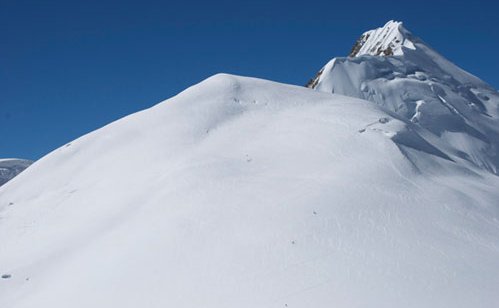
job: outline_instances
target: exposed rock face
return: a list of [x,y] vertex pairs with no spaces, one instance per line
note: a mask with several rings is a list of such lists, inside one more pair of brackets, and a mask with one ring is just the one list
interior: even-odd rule
[[369,33],[365,33],[358,39],[352,48],[350,54],[349,52],[349,57],[355,57],[358,53],[369,37]]
[[323,73],[323,69],[322,69],[313,77],[315,78],[310,79],[305,86],[308,88],[314,89],[316,86],[322,73]]

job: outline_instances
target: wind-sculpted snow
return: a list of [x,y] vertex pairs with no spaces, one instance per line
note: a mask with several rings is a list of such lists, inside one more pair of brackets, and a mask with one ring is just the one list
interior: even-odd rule
[[[410,130],[438,150],[455,161],[463,160],[498,174],[499,162],[499,93],[484,82],[455,66],[410,33],[399,23],[389,22],[385,27],[375,30],[377,35],[372,34],[367,42],[363,43],[362,47],[355,57],[335,58],[326,65],[317,79],[311,83],[315,90],[365,99],[377,104],[405,123]],[[399,45],[391,45],[396,55],[380,56],[366,51],[377,46],[384,46],[393,40],[400,41]],[[405,140],[399,136],[398,140]],[[416,145],[416,149],[423,150]]]
[[252,307],[495,307],[498,301],[499,269],[499,178],[471,164],[447,157],[419,127],[408,123],[403,117],[372,102],[256,79],[219,74],[150,109],[134,114],[78,139],[44,157],[0,190],[0,275],[0,308],[44,307],[211,307],[215,308]]

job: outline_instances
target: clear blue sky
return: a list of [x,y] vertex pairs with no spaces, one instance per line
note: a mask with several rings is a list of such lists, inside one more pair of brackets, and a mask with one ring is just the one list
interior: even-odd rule
[[130,113],[149,107],[220,71],[302,85],[331,57],[346,55],[361,32],[383,25],[388,19],[403,20],[406,27],[452,61],[498,88],[499,84],[499,17],[499,4],[495,0],[483,1],[317,1],[148,1],[69,0],[45,1],[0,0],[0,157],[15,157],[37,159],[69,141]]

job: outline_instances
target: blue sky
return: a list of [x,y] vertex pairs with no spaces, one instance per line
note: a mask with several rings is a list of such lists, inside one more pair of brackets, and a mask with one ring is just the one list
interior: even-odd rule
[[149,107],[218,72],[225,72],[302,85],[331,57],[346,55],[357,38],[364,31],[380,26],[390,19],[403,20],[406,27],[452,61],[495,87],[499,88],[499,19],[497,15],[499,4],[495,1],[384,1],[155,1],[92,1],[42,1],[0,0],[0,157],[15,157],[37,159],[67,142],[128,114]]

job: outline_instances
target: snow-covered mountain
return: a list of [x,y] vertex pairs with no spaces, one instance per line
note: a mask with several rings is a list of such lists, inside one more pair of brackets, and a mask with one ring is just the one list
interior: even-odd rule
[[393,116],[404,122],[406,127],[393,136],[395,143],[405,146],[400,150],[406,152],[406,147],[429,152],[453,161],[464,161],[498,174],[499,167],[499,93],[483,81],[461,69],[447,60],[422,41],[406,30],[400,22],[389,21],[384,27],[364,33],[355,44],[349,57],[334,58],[322,68],[308,86],[319,91],[340,94],[363,99],[376,103]]
[[[69,143],[41,159],[0,189],[0,288],[0,307],[253,307],[496,307],[499,297],[499,180],[495,158],[497,111],[497,95],[492,88],[449,63],[411,36],[410,42],[392,48],[394,56],[371,55],[361,47],[375,43],[362,38],[355,58],[339,58],[326,66],[313,88],[320,91],[258,79],[218,74],[149,109],[124,118]],[[430,71],[427,55],[437,64],[447,64]],[[466,94],[479,100],[467,106]],[[444,71],[451,76],[441,79],[434,74]],[[400,35],[408,33],[397,25]]]
[[19,159],[0,159],[0,186],[1,186],[16,176],[25,169],[30,166],[33,162],[29,160]]

